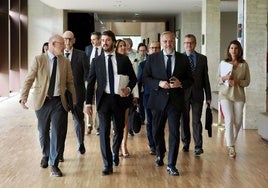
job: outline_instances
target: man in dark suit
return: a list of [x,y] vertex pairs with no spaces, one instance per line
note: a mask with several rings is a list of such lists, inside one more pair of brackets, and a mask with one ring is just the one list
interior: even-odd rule
[[[59,35],[53,35],[49,40],[49,48],[47,52],[35,57],[34,61],[23,85],[21,93],[20,103],[24,109],[28,109],[26,103],[30,101],[27,99],[32,99],[35,111],[38,121],[39,139],[43,155],[40,166],[47,169],[49,160],[51,167],[51,176],[62,176],[62,171],[58,168],[59,158],[60,142],[63,131],[67,128],[68,106],[65,94],[67,88],[72,94],[74,104],[75,102],[75,91],[71,66],[69,60],[63,56],[64,44],[64,39]],[[33,90],[31,88],[33,84]]]
[[[137,78],[139,86],[144,89],[143,94],[143,103],[139,105],[143,105],[145,110],[146,118],[146,129],[149,147],[150,147],[150,154],[152,155],[156,155],[156,151],[155,144],[153,139],[152,128],[152,115],[151,111],[148,107],[147,105],[150,94],[150,88],[144,86],[143,79],[142,81],[143,70],[145,65],[148,60],[148,56],[146,56],[146,60],[143,61],[139,64],[138,69],[138,74]],[[160,42],[158,41],[152,41],[149,46],[149,55],[155,53],[159,52],[161,49]]]
[[[101,33],[99,32],[92,32],[90,37],[91,41],[91,45],[86,46],[85,49],[86,54],[89,60],[90,65],[92,61],[95,57],[96,57],[100,55],[102,51],[101,42]],[[97,136],[98,134],[99,136],[99,128],[98,117],[96,112],[95,101],[94,103],[93,108],[93,112],[92,116],[88,116],[87,114],[87,128],[86,132],[87,134],[91,134],[93,127],[95,128]],[[92,100],[94,101],[96,100]]]
[[[84,140],[85,125],[84,118],[84,106],[86,89],[85,88],[85,80],[87,79],[89,70],[89,64],[88,59],[84,51],[79,50],[74,48],[73,46],[75,42],[75,38],[73,32],[69,31],[64,31],[63,36],[65,44],[64,55],[70,60],[74,79],[74,83],[76,92],[76,106],[74,107],[73,118],[75,131],[78,143],[78,150],[80,154],[84,154],[86,150],[85,151]],[[60,158],[63,162],[64,143],[63,144]],[[66,130],[65,137],[66,139],[67,129]]]
[[204,98],[204,93],[205,95],[207,104],[211,104],[211,91],[209,78],[208,73],[207,57],[195,51],[196,43],[196,37],[190,33],[185,36],[184,42],[185,54],[189,59],[190,66],[192,67],[192,73],[194,78],[194,82],[192,86],[185,90],[185,109],[183,113],[182,120],[181,135],[184,146],[183,147],[183,152],[188,152],[191,139],[190,126],[190,105],[192,109],[192,124],[193,136],[195,144],[195,155],[199,156],[204,152],[203,149],[202,126],[201,120]]
[[153,118],[152,122],[154,142],[155,142],[157,155],[156,164],[158,166],[163,166],[164,164],[163,160],[166,150],[164,131],[166,122],[168,119],[169,131],[169,144],[168,161],[167,172],[171,175],[179,176],[179,173],[176,166],[180,140],[180,120],[181,114],[184,108],[184,90],[192,85],[193,79],[187,57],[182,54],[175,51],[175,34],[169,31],[166,31],[161,34],[160,40],[163,51],[150,55],[144,69],[143,78],[145,85],[151,89],[148,105],[152,112]]
[[[92,115],[92,110],[93,96],[95,93],[95,84],[97,81],[96,98],[96,105],[99,118],[100,142],[101,151],[104,164],[104,168],[102,172],[103,175],[108,175],[113,173],[113,166],[119,166],[119,149],[122,141],[124,128],[125,116],[125,111],[128,105],[125,101],[126,97],[132,92],[137,80],[129,58],[127,56],[116,53],[114,48],[116,40],[113,32],[108,30],[103,32],[101,38],[102,47],[104,51],[101,55],[93,59],[91,64],[86,97],[86,112],[88,115]],[[125,85],[120,87],[116,84],[116,80],[119,76],[124,77],[128,77],[129,81]],[[114,130],[112,151],[110,144],[110,138],[111,120],[113,120]]]

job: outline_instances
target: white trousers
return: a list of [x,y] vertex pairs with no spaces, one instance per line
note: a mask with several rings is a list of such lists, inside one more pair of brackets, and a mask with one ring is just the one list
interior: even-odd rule
[[226,143],[228,147],[233,146],[235,146],[235,142],[236,142],[239,131],[242,125],[243,117],[243,112],[244,102],[239,101],[237,102],[232,101],[225,99],[221,100],[220,101],[220,102],[222,110],[224,116],[225,128],[225,135]]

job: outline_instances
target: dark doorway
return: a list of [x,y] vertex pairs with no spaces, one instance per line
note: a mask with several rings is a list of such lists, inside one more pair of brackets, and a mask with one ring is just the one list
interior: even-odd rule
[[90,33],[94,31],[95,30],[94,25],[94,14],[84,13],[68,13],[68,30],[72,31],[74,33],[76,40],[76,44],[75,42],[74,46],[76,49],[85,50],[85,46],[86,46],[90,44]]

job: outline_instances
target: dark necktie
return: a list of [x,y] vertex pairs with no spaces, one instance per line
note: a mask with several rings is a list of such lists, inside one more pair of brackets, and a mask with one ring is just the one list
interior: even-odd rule
[[168,58],[167,63],[167,70],[166,68],[168,78],[171,78],[172,72],[171,63],[171,59],[172,55],[167,55]]
[[98,55],[98,48],[96,46],[95,50],[95,54],[94,58],[96,58]]
[[48,96],[51,97],[53,97],[54,93],[55,83],[56,77],[57,63],[57,59],[56,55],[53,59],[53,67],[51,76],[50,81],[48,92]]
[[112,61],[111,59],[112,55],[107,55],[109,56],[108,59],[108,70],[109,82],[110,90],[110,94],[114,94],[114,75]]
[[193,58],[192,54],[191,56],[190,54],[188,57],[191,69],[192,73],[194,73],[195,69]]
[[70,53],[68,52],[66,52],[65,55],[67,58],[69,57]]

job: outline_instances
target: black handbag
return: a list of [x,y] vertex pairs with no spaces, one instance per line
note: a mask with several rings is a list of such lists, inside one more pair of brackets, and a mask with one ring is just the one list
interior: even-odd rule
[[206,112],[205,127],[205,128],[208,132],[208,136],[211,137],[212,137],[212,128],[213,118],[211,109],[209,104],[207,104]]
[[139,133],[141,129],[141,123],[142,125],[140,114],[138,111],[138,108],[133,106],[130,111],[129,120],[129,124],[130,130],[131,128],[134,132],[135,133]]

